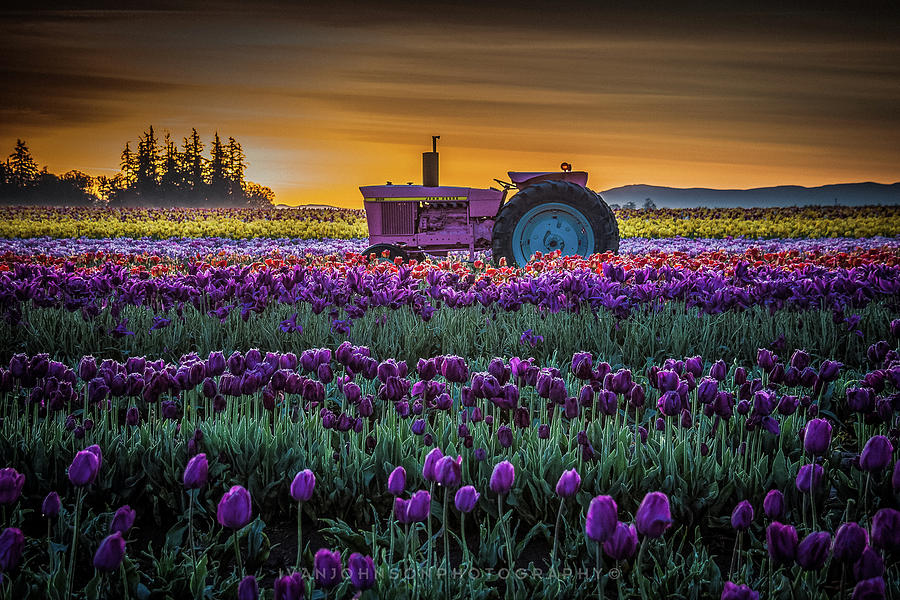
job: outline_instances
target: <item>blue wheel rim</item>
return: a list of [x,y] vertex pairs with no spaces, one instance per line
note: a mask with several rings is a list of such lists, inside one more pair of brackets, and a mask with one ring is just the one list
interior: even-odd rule
[[587,217],[580,211],[566,204],[560,203],[543,203],[527,211],[518,222],[512,234],[512,249],[514,257],[519,265],[524,265],[535,252],[549,253],[556,250],[561,250],[563,256],[574,255],[585,257],[593,253],[595,246],[594,232]]

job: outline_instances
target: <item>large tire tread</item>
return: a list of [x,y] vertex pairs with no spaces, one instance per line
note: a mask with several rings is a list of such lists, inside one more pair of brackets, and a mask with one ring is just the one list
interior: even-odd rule
[[570,182],[558,181],[544,181],[527,187],[516,194],[502,207],[493,227],[492,243],[493,259],[496,264],[500,257],[505,257],[509,265],[516,264],[512,244],[512,235],[519,220],[531,209],[541,203],[558,202],[566,204],[580,211],[592,225],[595,241],[594,253],[612,252],[618,254],[620,237],[617,221],[612,211],[598,194],[589,189]]

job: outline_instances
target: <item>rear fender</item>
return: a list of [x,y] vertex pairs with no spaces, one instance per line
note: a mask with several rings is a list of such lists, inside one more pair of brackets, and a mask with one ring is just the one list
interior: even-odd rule
[[508,172],[510,179],[516,186],[519,190],[539,182],[551,180],[571,182],[585,188],[588,177],[587,171],[561,171],[559,172]]

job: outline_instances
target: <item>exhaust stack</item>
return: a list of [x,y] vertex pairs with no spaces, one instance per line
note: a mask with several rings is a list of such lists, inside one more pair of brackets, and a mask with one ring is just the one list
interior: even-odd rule
[[423,152],[423,186],[428,187],[439,187],[439,162],[438,153],[436,149],[436,143],[440,136],[432,136],[433,148],[432,152]]

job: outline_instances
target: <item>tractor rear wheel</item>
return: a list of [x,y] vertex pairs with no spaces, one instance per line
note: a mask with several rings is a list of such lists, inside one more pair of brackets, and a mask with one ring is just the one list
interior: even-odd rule
[[[391,244],[380,243],[372,246],[363,251],[362,255],[367,257],[373,252],[377,261],[382,262],[394,262],[395,257],[399,257],[405,262],[409,262],[409,254],[405,249]],[[388,252],[388,256],[384,258],[383,254],[384,250]]]
[[498,261],[500,257],[506,257],[507,263],[524,266],[535,252],[549,253],[559,249],[563,255],[577,255],[586,257],[594,253],[619,252],[619,231],[615,216],[600,196],[591,190],[570,182],[558,181],[545,181],[527,187],[516,194],[502,207],[493,227],[492,246],[494,261]]

